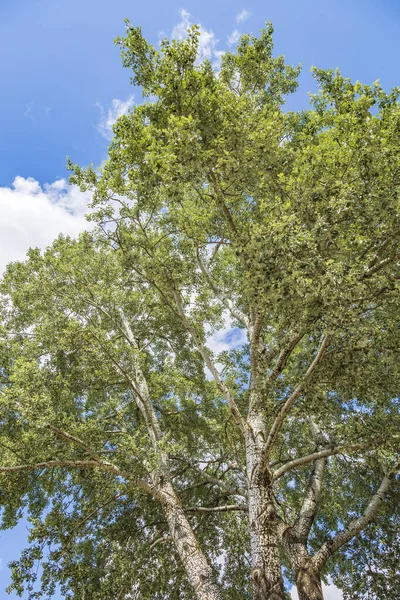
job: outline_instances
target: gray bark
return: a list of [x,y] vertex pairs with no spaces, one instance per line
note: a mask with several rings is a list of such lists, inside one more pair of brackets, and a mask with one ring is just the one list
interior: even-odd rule
[[322,488],[323,480],[327,459],[326,458],[322,458],[314,462],[313,470],[311,474],[309,483],[306,490],[298,518],[293,530],[294,535],[303,542],[306,543],[313,523],[315,518]]
[[[170,481],[169,456],[164,452],[160,452],[158,459],[158,463],[151,474],[154,485],[153,494],[161,503],[166,520],[168,524],[171,536],[189,581],[195,592],[197,600],[221,600],[220,591],[215,581],[212,569],[200,548],[193,531]],[[142,413],[151,440],[156,451],[158,442],[163,439],[163,435],[155,411],[152,404],[146,379],[142,371],[138,357],[139,352],[135,338],[129,323],[121,310],[120,312],[123,326],[128,342],[134,351],[132,364],[134,377],[131,382],[135,394],[138,407]]]
[[323,594],[320,575],[312,566],[313,565],[309,561],[302,564],[297,571],[295,578],[299,599],[300,600],[323,600]]
[[279,529],[279,519],[277,514],[272,491],[272,474],[263,466],[262,453],[264,423],[260,417],[254,417],[249,420],[250,431],[247,437],[247,465],[248,487],[249,526],[252,560],[252,578],[253,600],[285,600],[284,587],[281,568],[278,527]]
[[311,558],[308,554],[305,540],[298,537],[295,528],[287,528],[282,537],[282,542],[284,550],[295,578],[296,587],[298,592],[299,600],[323,600],[323,596],[320,573],[313,563]]
[[162,494],[165,498],[162,502],[164,512],[174,544],[187,575],[189,582],[192,586],[195,592],[197,600],[221,600],[221,596],[215,580],[212,570],[199,546],[189,522],[171,484],[167,483],[162,487]]

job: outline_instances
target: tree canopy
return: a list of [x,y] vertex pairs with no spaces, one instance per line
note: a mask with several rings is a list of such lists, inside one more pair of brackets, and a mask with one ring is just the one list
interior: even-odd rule
[[285,97],[296,90],[299,70],[273,54],[273,29],[269,23],[258,37],[243,35],[235,51],[223,54],[219,70],[197,59],[199,28],[194,26],[184,41],[163,41],[158,51],[128,21],[125,38],[117,39],[124,66],[132,70],[132,83],[142,88],[144,100],[116,122],[107,161],[98,169],[70,164],[72,182],[94,194],[89,216],[96,228],[75,240],[61,236],[44,253],[32,248],[25,262],[10,264],[1,284],[0,369],[0,497],[4,529],[27,515],[31,523],[29,547],[13,565],[12,589],[31,598],[49,598],[59,584],[66,599],[118,599],[284,600],[290,583],[296,583],[300,600],[322,600],[321,580],[330,575],[343,590],[345,599],[388,600],[398,595],[399,408],[399,279],[400,89],[386,93],[377,82],[370,86],[344,78],[339,71],[313,70],[319,88],[308,110],[293,113],[284,109]]

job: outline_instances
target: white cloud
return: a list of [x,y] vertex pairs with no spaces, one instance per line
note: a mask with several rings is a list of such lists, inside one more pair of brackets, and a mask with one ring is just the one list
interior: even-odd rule
[[[229,315],[226,311],[224,314],[224,322],[222,327],[210,335],[210,331],[206,328],[206,336],[207,334],[205,345],[216,355],[223,352],[228,351],[242,347],[247,342],[247,338],[244,330],[232,326],[232,323]],[[207,379],[212,380],[215,379],[207,366],[204,370]],[[221,373],[222,365],[218,360],[213,362],[217,370]]]
[[248,19],[251,13],[248,11],[244,9],[236,16],[236,22],[239,23],[240,23]]
[[[204,27],[200,25],[200,33],[198,55],[198,63],[206,59],[213,61],[218,65],[220,61],[221,52],[216,49],[218,42],[218,40],[213,32],[204,28]],[[186,38],[188,30],[193,24],[190,13],[184,9],[180,10],[181,21],[173,28],[171,35],[172,39],[182,40]]]
[[180,12],[181,21],[176,25],[174,27],[172,31],[172,39],[182,40],[186,38],[188,30],[191,27],[192,23],[190,19],[190,13],[184,9],[181,9]]
[[241,347],[242,345],[246,343],[247,339],[245,331],[236,327],[233,327],[232,323],[232,319],[229,312],[226,309],[223,313],[223,322],[221,327],[211,335],[207,335],[207,339],[206,344],[210,350],[217,354],[226,351]]
[[228,36],[227,41],[228,39],[228,45],[231,46],[235,44],[239,41],[241,33],[236,29]]
[[90,194],[81,192],[76,186],[71,186],[63,179],[41,186],[38,181],[31,178],[16,177],[11,187],[0,187],[0,274],[2,274],[7,264],[12,261],[23,260],[29,247],[37,247],[44,248],[48,245],[61,233],[75,236],[85,229],[89,229],[89,224],[84,217],[84,213],[90,200]]
[[133,95],[131,95],[125,100],[115,98],[111,101],[111,106],[106,110],[99,102],[95,105],[100,109],[100,121],[97,127],[100,134],[109,141],[111,141],[113,134],[112,128],[118,118],[127,113],[133,105],[134,101]]
[[[324,600],[343,600],[343,596],[341,591],[331,582],[328,586],[322,585],[323,590]],[[294,586],[291,591],[291,596],[292,600],[298,600],[297,591]]]

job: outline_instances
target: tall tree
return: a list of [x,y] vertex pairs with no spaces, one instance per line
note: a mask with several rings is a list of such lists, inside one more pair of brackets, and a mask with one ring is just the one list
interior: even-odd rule
[[[59,583],[66,598],[168,598],[284,600],[284,577],[296,583],[300,600],[322,600],[322,578],[331,573],[350,597],[388,598],[399,590],[384,575],[399,573],[390,553],[399,545],[393,525],[399,484],[399,243],[400,124],[399,89],[386,94],[377,83],[367,87],[343,78],[339,72],[314,70],[319,89],[308,112],[283,112],[284,97],[296,89],[298,70],[273,57],[272,28],[269,23],[259,38],[243,35],[235,53],[225,53],[218,73],[208,61],[197,63],[199,29],[193,26],[185,41],[164,41],[159,52],[144,39],[140,29],[127,24],[126,38],[118,39],[124,66],[133,69],[133,83],[142,87],[145,100],[116,122],[108,159],[99,170],[74,167],[73,182],[94,193],[91,217],[98,227],[75,241],[61,236],[44,254],[32,249],[26,262],[10,265],[2,283],[0,467],[4,527],[11,527],[26,511],[32,523],[31,546],[13,566],[13,590],[30,589],[32,598],[50,594]],[[210,337],[230,327],[229,342],[221,353],[210,344]],[[42,592],[35,592],[36,560],[42,562]]]

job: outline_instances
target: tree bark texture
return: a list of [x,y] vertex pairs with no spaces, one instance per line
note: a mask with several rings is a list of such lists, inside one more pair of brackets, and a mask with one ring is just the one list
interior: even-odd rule
[[305,540],[298,536],[295,528],[289,528],[284,533],[282,537],[283,548],[295,578],[296,587],[298,592],[299,600],[323,600],[323,596],[320,573],[313,563],[307,551]]
[[205,556],[201,550],[188,520],[171,484],[165,484],[162,489],[162,493],[165,499],[162,503],[164,512],[174,544],[187,575],[189,582],[194,589],[197,600],[221,600],[220,591],[215,581],[214,574]]
[[295,575],[295,579],[299,600],[323,600],[323,596],[321,580],[319,573],[313,568],[308,560],[301,565]]
[[249,526],[252,560],[252,578],[253,600],[285,600],[284,587],[281,569],[278,528],[279,522],[275,507],[272,490],[272,479],[270,475],[262,466],[261,444],[257,442],[257,424],[254,422],[247,440],[247,464],[248,486]]

